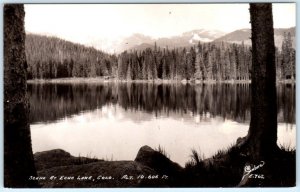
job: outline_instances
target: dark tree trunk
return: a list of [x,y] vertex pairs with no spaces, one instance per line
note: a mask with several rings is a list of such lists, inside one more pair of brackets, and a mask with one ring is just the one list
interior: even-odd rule
[[29,115],[29,104],[26,95],[26,69],[27,67],[25,53],[25,41],[24,18],[25,14],[23,5],[13,4],[6,4],[4,7],[4,183],[5,187],[33,187],[37,186],[37,182],[29,180],[29,176],[36,176],[36,171],[34,165],[31,142],[29,122],[28,123]]
[[252,59],[251,100],[251,117],[250,126],[247,138],[250,151],[254,160],[261,160],[270,157],[277,147],[277,111],[276,88],[276,80],[275,57],[274,34],[273,24],[272,7],[272,3],[250,3],[250,14],[252,33]]
[[[277,110],[276,87],[275,49],[274,42],[274,35],[272,9],[272,3],[250,3],[250,16],[252,32],[252,62],[251,85],[251,117],[248,135],[243,139],[238,139],[238,145],[241,149],[241,152],[246,154],[248,161],[245,166],[244,173],[241,181],[238,186],[272,186],[274,171],[273,163],[274,157],[278,154],[277,137]],[[257,170],[248,172],[248,173],[262,175],[265,179],[251,179],[247,173],[246,166],[252,169],[260,164]]]

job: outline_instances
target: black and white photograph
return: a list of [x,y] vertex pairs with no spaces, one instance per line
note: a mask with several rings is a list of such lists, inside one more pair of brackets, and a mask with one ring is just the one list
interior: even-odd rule
[[11,188],[172,188],[267,187],[296,187],[296,3],[238,3],[118,4],[3,4],[3,27],[4,155],[4,187]]

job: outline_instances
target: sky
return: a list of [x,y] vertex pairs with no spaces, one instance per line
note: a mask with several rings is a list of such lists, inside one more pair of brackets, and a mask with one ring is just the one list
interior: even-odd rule
[[[56,36],[74,42],[85,44],[96,39],[102,39],[106,41],[113,41],[119,38],[129,36],[134,33],[139,33],[150,36],[155,38],[179,35],[185,32],[196,29],[219,30],[225,32],[231,32],[243,28],[250,28],[249,4],[122,4],[67,4],[48,4],[44,5],[34,4],[25,5],[25,28],[26,32]],[[275,28],[286,28],[296,26],[296,8],[295,3],[277,3],[273,5],[273,19]]]

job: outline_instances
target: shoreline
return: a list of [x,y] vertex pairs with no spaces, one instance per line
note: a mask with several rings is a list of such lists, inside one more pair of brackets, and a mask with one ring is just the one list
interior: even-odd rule
[[[251,80],[224,80],[220,81],[214,80],[206,80],[202,81],[198,80],[164,80],[160,79],[150,80],[128,80],[110,79],[106,79],[102,77],[87,78],[81,77],[73,77],[72,78],[68,78],[46,79],[33,79],[27,80],[28,85],[29,84],[41,84],[46,83],[61,84],[65,84],[69,83],[76,84],[97,83],[145,83],[166,84],[251,84]],[[281,80],[276,82],[276,84],[296,84],[296,80]]]
[[[224,150],[220,150],[214,155],[208,158],[201,157],[195,150],[190,159],[183,167],[171,160],[166,155],[165,151],[160,149],[154,149],[145,145],[140,148],[134,160],[106,160],[88,157],[76,157],[61,149],[55,149],[47,151],[37,152],[34,155],[35,166],[38,174],[35,179],[39,182],[40,187],[53,188],[75,187],[84,188],[90,187],[97,188],[128,187],[239,187],[243,186],[242,180],[244,167],[248,161],[248,157],[240,155],[240,150],[237,145],[233,145]],[[275,187],[294,187],[296,174],[295,169],[295,157],[296,153],[295,149],[290,149],[280,148],[280,151],[270,165],[269,176],[275,175],[276,179],[270,183],[265,183],[264,187],[270,186]],[[259,183],[253,182],[250,186],[257,187]],[[281,166],[284,163],[289,166]],[[281,173],[279,176],[278,171]]]

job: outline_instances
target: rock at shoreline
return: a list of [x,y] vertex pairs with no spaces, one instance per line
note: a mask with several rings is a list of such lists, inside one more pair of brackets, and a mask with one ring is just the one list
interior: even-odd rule
[[155,150],[148,146],[145,146],[141,147],[135,159],[135,161],[152,168],[153,169],[158,173],[161,175],[167,175],[168,177],[168,183],[172,185],[176,185],[176,181],[181,179],[183,168],[179,165],[177,163],[173,162],[163,154]]
[[[138,179],[138,175],[156,175],[157,173],[150,168],[139,163],[132,161],[102,161],[80,165],[76,165],[62,166],[52,168],[38,171],[38,177],[46,177],[46,180],[41,180],[40,183],[42,187],[49,188],[72,188],[76,187],[81,188],[90,188],[123,187],[167,187],[163,180],[153,180],[143,179],[145,180]],[[54,181],[49,178],[54,175],[56,178]],[[88,178],[81,181],[80,178]]]
[[[148,179],[148,176],[154,176],[159,174],[154,169],[135,161],[104,161],[102,160],[84,157],[74,157],[64,150],[58,149],[40,152],[34,154],[35,164],[38,171],[38,177],[43,179],[37,179],[42,187],[51,188],[57,188],[66,187],[70,188],[79,187],[85,188],[112,187],[167,187],[167,180],[157,179]],[[142,174],[146,179],[139,179]]]
[[67,158],[71,157],[70,153],[67,152],[61,149],[54,149],[52,150],[40,152],[36,152],[34,155],[35,159],[39,160],[40,159],[45,158],[49,158],[49,156],[53,158]]
[[37,171],[44,169],[47,169],[59,166],[76,165],[86,164],[91,162],[104,161],[97,159],[93,158],[81,157],[77,157],[71,156],[71,154],[63,150],[59,149],[53,149],[55,150],[51,150],[42,152],[38,152],[34,154],[35,168],[36,166]]

